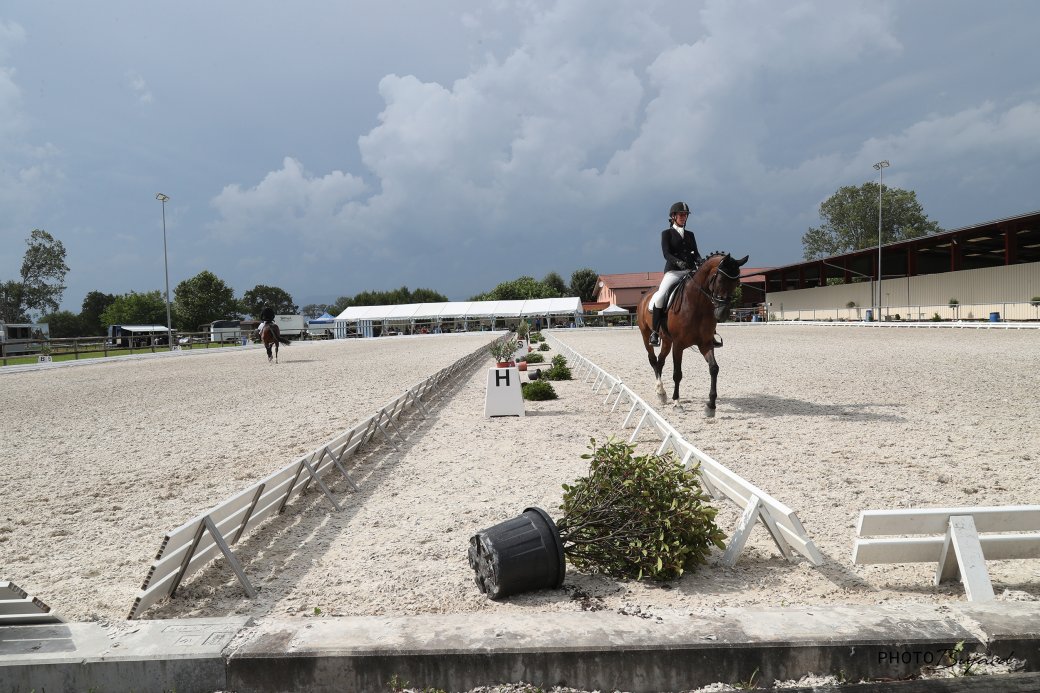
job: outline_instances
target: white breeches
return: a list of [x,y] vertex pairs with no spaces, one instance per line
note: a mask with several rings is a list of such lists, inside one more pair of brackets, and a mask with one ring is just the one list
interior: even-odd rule
[[665,301],[671,287],[680,280],[684,273],[681,271],[669,271],[665,273],[658,290],[654,295],[651,302],[652,306],[662,309],[665,308]]

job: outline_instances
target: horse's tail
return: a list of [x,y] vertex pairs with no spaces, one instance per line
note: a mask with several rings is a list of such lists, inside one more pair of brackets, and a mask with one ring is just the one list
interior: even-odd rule
[[291,341],[287,338],[283,337],[279,335],[278,340],[281,344],[287,346],[291,345]]

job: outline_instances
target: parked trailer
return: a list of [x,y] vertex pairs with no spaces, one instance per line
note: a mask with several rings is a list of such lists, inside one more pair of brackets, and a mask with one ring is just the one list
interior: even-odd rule
[[108,340],[114,346],[135,348],[144,346],[169,345],[168,327],[159,325],[110,325],[107,332]]
[[307,317],[300,315],[276,315],[274,322],[279,327],[280,333],[283,337],[294,339],[298,339],[306,333],[307,327]]
[[8,323],[0,322],[0,357],[37,353],[41,350],[41,346],[49,339],[49,325],[45,323]]
[[210,340],[213,342],[238,342],[244,334],[242,330],[242,324],[240,320],[215,320],[210,327]]

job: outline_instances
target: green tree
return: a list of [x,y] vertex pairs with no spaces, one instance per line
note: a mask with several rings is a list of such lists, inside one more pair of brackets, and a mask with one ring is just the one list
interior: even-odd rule
[[204,270],[197,275],[178,284],[174,291],[178,317],[177,324],[181,330],[196,331],[202,325],[220,319],[233,319],[239,316],[240,304],[235,298],[233,289],[211,272]]
[[30,319],[29,313],[33,311],[44,312],[53,312],[58,310],[65,287],[64,280],[69,268],[65,263],[66,252],[62,243],[44,230],[34,229],[26,241],[27,245],[21,268],[20,282],[6,281],[0,289],[0,320],[7,322],[24,322]]
[[23,285],[20,281],[8,280],[0,284],[0,321],[10,323],[22,323],[29,322],[29,318],[25,311],[23,296]]
[[[368,291],[360,292],[352,298],[348,297],[342,297],[336,302],[336,307],[340,312],[348,306],[392,305],[399,305],[412,303],[435,302],[444,302],[448,300],[446,296],[430,289],[421,288],[411,291],[405,286],[389,291]],[[342,302],[348,303],[341,307]]]
[[595,270],[588,268],[581,268],[573,272],[571,276],[570,289],[570,295],[580,297],[581,302],[594,302],[598,293],[598,285],[599,275]]
[[[869,182],[858,187],[845,185],[820,205],[820,216],[824,223],[818,227],[811,227],[802,237],[804,259],[810,260],[878,246],[878,213],[879,183]],[[886,243],[942,232],[938,223],[928,219],[914,192],[885,186],[881,197],[882,215],[881,242]]]
[[243,294],[242,303],[243,312],[247,313],[257,319],[263,307],[270,306],[277,315],[293,315],[299,312],[298,306],[294,303],[291,295],[281,288],[264,285],[258,285]]
[[300,314],[312,319],[318,317],[326,312],[335,315],[332,311],[333,306],[326,304],[307,304],[300,309]]
[[103,310],[100,317],[103,324],[106,328],[112,325],[166,325],[166,303],[160,290],[144,293],[130,292],[126,294],[116,296],[111,304]]
[[39,321],[45,323],[49,326],[49,334],[51,338],[70,338],[74,337],[85,336],[82,320],[80,316],[69,311],[57,311],[50,314],[42,316]]
[[554,288],[529,276],[522,276],[514,280],[501,283],[489,292],[472,297],[471,301],[490,300],[517,300],[559,297],[559,295]]
[[101,318],[102,312],[115,301],[115,296],[97,291],[90,291],[84,298],[79,316],[81,321],[82,336],[97,336],[106,334],[106,327]]
[[556,297],[562,297],[567,295],[568,291],[568,287],[561,276],[553,270],[545,275],[542,280],[542,284],[546,285],[556,291]]

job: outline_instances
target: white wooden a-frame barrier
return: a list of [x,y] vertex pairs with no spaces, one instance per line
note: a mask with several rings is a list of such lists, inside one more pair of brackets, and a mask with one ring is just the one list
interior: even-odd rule
[[231,547],[244,536],[273,515],[283,512],[289,501],[307,490],[313,482],[338,511],[342,509],[322,479],[330,469],[337,468],[355,492],[359,489],[344,467],[343,462],[378,434],[397,451],[396,437],[404,437],[398,422],[405,411],[414,408],[425,418],[429,412],[423,399],[437,390],[439,386],[452,380],[486,355],[483,347],[410,388],[374,414],[317,449],[307,454],[165,535],[151,567],[129,612],[128,619],[134,619],[150,606],[167,597],[172,597],[183,580],[203,567],[212,559],[223,556],[233,570],[247,595],[253,599],[256,593]]
[[996,599],[985,560],[1040,559],[1040,505],[1016,506],[890,509],[861,511],[853,553],[853,563],[858,565],[925,562],[937,564],[934,584],[960,577],[968,601],[988,601]]
[[30,595],[24,590],[12,582],[0,579],[0,626],[29,625],[61,623],[65,620],[53,613],[48,605],[39,599]]
[[631,406],[622,424],[622,430],[627,429],[635,416],[640,415],[628,443],[634,442],[645,425],[649,423],[663,439],[657,451],[661,455],[671,447],[687,469],[696,465],[705,489],[716,499],[727,499],[742,509],[742,516],[732,533],[722,560],[724,565],[731,566],[736,563],[755,524],[761,522],[772,538],[781,554],[790,561],[796,560],[796,553],[804,556],[813,566],[821,566],[824,560],[822,555],[811,539],[794,511],[761,489],[747,481],[689,443],[662,417],[618,378],[609,374],[552,335],[551,337],[559,350],[567,352],[576,364],[573,369],[575,378],[591,384],[593,394],[606,390],[604,404],[612,403],[611,412],[616,411],[623,397]]

